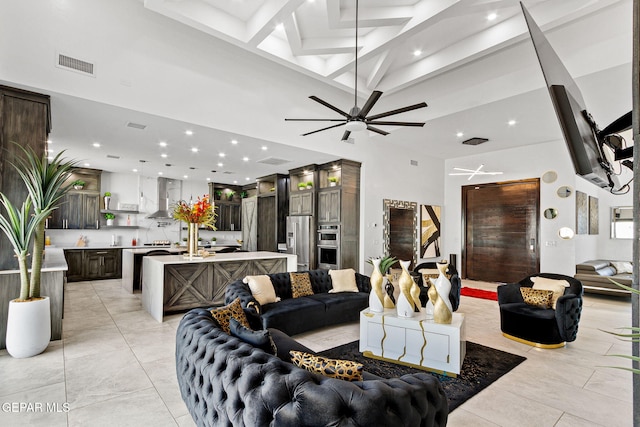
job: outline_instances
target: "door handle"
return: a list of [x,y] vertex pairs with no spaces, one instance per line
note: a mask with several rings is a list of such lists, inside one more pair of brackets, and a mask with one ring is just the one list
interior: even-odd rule
[[533,238],[531,239],[530,240],[530,249],[531,251],[535,251],[535,239]]

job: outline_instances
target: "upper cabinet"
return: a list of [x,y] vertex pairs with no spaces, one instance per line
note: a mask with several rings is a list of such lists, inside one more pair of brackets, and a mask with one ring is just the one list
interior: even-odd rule
[[257,186],[257,250],[277,252],[279,243],[285,243],[286,239],[286,217],[289,212],[289,176],[280,174],[274,174],[267,176],[258,178],[256,182]]
[[219,231],[239,231],[242,229],[241,224],[241,200],[248,193],[239,186],[214,183],[209,183],[209,195],[210,199],[215,205],[217,215],[216,222],[216,229]]
[[290,180],[289,195],[289,215],[314,215],[315,211],[315,205],[317,182],[318,182],[317,165],[314,164],[294,169],[289,171]]
[[71,176],[66,183],[73,184],[72,189],[65,195],[52,215],[47,221],[47,228],[52,229],[100,229],[100,170],[79,168]]

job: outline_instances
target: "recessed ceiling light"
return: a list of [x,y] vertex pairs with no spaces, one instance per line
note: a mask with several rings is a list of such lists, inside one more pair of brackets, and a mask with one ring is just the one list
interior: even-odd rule
[[48,140],[46,141],[48,144],[52,144],[54,142],[52,140]]
[[415,49],[417,50],[414,50],[413,55],[417,57],[421,55],[422,53],[423,52],[419,49]]
[[513,126],[517,123],[516,120],[509,120],[508,123],[509,126]]
[[183,177],[184,179],[188,179],[188,175],[184,175]]
[[89,167],[91,165],[88,163],[84,163],[85,168],[86,167]]
[[284,29],[284,24],[282,23],[278,23],[275,28],[280,31]]
[[464,133],[462,132],[457,132],[456,135],[458,137],[463,137],[464,135]]
[[132,172],[137,173],[138,171],[138,169],[134,169],[136,168],[132,169]]
[[158,175],[163,175],[163,173],[164,172],[160,171],[159,170]]
[[92,145],[94,146],[92,147],[98,148],[102,145],[101,144],[96,142],[95,141]]
[[495,13],[491,13],[487,15],[487,20],[492,21],[496,19],[497,18],[497,14]]
[[190,136],[193,135],[193,131],[191,130],[187,130],[186,129],[185,134]]
[[242,160],[246,162],[249,161],[249,158],[245,156]]
[[265,150],[266,152],[267,148],[266,146],[262,146],[261,148],[264,152]]
[[235,140],[233,140],[230,142],[234,145],[238,144],[238,141],[234,139]]
[[197,147],[192,147],[191,150],[192,152],[197,153],[199,151]]
[[210,181],[211,179],[212,178],[208,177],[207,176],[206,181]]
[[219,157],[220,157],[224,158],[226,155],[226,154],[221,152],[220,154],[219,152]]
[[167,146],[167,142],[163,141],[160,141],[159,144],[161,147],[165,147]]
[[220,163],[217,163],[218,168],[219,167],[223,167],[224,166],[223,163],[219,162]]
[[239,182],[236,180],[234,180],[233,183],[236,184]]
[[250,180],[250,177],[246,177],[245,180],[248,181]]
[[162,153],[161,156],[162,158],[166,158],[169,156],[165,153]]

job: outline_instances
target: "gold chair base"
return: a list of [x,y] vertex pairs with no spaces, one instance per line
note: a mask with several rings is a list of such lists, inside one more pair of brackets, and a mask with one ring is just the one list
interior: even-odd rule
[[538,343],[520,338],[507,334],[503,332],[502,335],[507,338],[518,342],[532,346],[537,348],[548,349],[554,349],[561,348],[566,346],[566,342],[555,344],[544,344]]

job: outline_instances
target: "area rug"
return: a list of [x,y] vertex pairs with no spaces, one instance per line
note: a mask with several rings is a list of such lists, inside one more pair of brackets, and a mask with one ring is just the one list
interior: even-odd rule
[[393,378],[408,374],[423,372],[436,376],[442,384],[448,399],[450,413],[463,403],[524,361],[525,357],[520,356],[467,341],[466,346],[466,354],[460,375],[454,378],[409,367],[366,357],[359,352],[359,340],[320,352],[317,354],[330,358],[356,361],[364,365],[364,370],[384,378]]
[[473,288],[465,287],[461,287],[461,296],[467,296],[477,298],[490,300],[497,301],[497,291],[492,291]]

